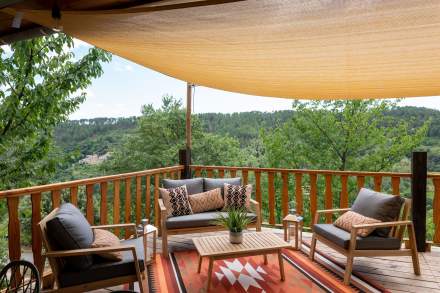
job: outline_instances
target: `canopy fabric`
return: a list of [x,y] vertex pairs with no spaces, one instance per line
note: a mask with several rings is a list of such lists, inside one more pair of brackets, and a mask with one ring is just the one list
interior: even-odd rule
[[[148,4],[134,8],[105,11],[62,11],[61,25],[65,33],[137,63],[176,78],[196,84],[224,90],[255,95],[307,99],[346,99],[433,96],[440,95],[440,0],[312,0],[308,1],[270,0],[248,0],[239,2],[171,10],[148,11]],[[49,27],[56,26],[50,11],[34,10],[23,10],[25,19]],[[11,14],[15,13],[14,9],[8,7],[3,11]]]

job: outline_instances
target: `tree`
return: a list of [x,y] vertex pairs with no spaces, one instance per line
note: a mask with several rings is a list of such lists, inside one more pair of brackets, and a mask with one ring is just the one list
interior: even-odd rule
[[12,188],[33,183],[41,183],[41,178],[47,178],[46,174],[53,172],[56,166],[56,160],[50,158],[52,146],[52,139],[54,127],[61,122],[67,120],[69,114],[76,110],[85,99],[86,95],[84,91],[91,83],[92,79],[101,76],[103,72],[101,62],[108,62],[111,58],[110,54],[96,48],[91,48],[88,53],[80,58],[76,57],[72,51],[74,45],[72,37],[62,34],[53,35],[15,43],[10,46],[11,52],[6,52],[4,48],[0,48],[1,61],[0,68],[0,189]]
[[411,128],[408,121],[392,119],[393,117],[385,114],[396,107],[396,103],[386,100],[343,100],[333,101],[294,102],[293,107],[294,113],[293,118],[271,133],[263,133],[262,135],[265,146],[267,158],[271,166],[295,168],[379,171],[388,170],[418,146],[426,136],[430,121],[426,121],[423,125],[417,128]]
[[[130,135],[122,146],[114,151],[110,159],[102,165],[107,172],[116,173],[128,172],[174,165],[178,163],[178,150],[185,147],[185,130],[186,112],[182,105],[181,101],[171,96],[165,95],[162,99],[162,106],[156,110],[152,105],[143,106],[142,115],[138,121],[138,127],[134,134]],[[245,157],[242,153],[238,140],[232,137],[205,133],[202,130],[201,124],[197,116],[192,116],[193,159],[193,163],[198,164],[228,164],[235,165],[240,164],[241,160]]]

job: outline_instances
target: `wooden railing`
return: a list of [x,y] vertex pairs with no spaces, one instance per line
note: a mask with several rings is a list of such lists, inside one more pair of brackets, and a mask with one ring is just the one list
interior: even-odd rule
[[[63,202],[71,202],[82,210],[91,224],[98,224],[133,222],[139,223],[144,218],[149,219],[158,226],[158,206],[159,188],[162,178],[179,178],[184,166],[169,167],[51,184],[4,191],[0,191],[0,200],[6,200],[8,208],[8,236],[9,256],[11,260],[21,259],[21,230],[23,221],[30,222],[30,227],[34,262],[42,272],[43,265],[41,236],[37,224],[44,216]],[[242,177],[243,184],[252,183],[254,187],[253,197],[263,206],[263,217],[268,225],[280,225],[282,217],[289,212],[289,202],[294,200],[298,212],[305,215],[306,223],[317,209],[341,207],[348,207],[359,189],[364,186],[380,191],[409,196],[410,173],[336,171],[324,170],[308,170],[214,166],[200,166],[192,165],[191,170],[194,177]],[[432,202],[435,231],[433,239],[433,243],[440,243],[440,174],[430,173],[428,189]],[[29,219],[22,219],[20,207],[27,208],[30,204],[32,213]],[[121,231],[115,231],[118,235],[128,237]],[[331,217],[324,219],[329,223]]]
[[[92,225],[96,223],[100,224],[130,222],[140,223],[141,219],[146,218],[152,220],[158,227],[158,208],[159,186],[161,178],[179,178],[184,166],[169,167],[122,174],[78,180],[4,191],[0,191],[0,200],[6,200],[8,208],[8,236],[9,258],[14,261],[21,258],[21,226],[19,213],[20,203],[30,199],[32,213],[30,221],[31,227],[32,250],[34,263],[42,273],[43,266],[41,233],[37,225],[42,218],[53,209],[60,206],[61,202],[70,202],[84,211],[87,219]],[[50,201],[50,207],[44,211],[42,203]],[[121,202],[121,191],[123,191],[123,202]],[[122,231],[114,231],[120,236]],[[109,197],[113,197],[109,206]],[[94,199],[99,196],[99,200]]]
[[[311,219],[317,209],[346,208],[354,198],[360,188],[365,186],[376,190],[398,195],[405,190],[404,196],[410,196],[410,185],[411,173],[383,172],[338,171],[326,170],[312,170],[264,168],[214,166],[204,166],[192,165],[191,169],[195,177],[205,176],[210,177],[232,177],[241,176],[244,184],[252,183],[254,187],[254,196],[263,208],[263,219],[270,225],[281,224],[281,219],[289,212],[289,202],[294,200],[297,212],[306,215],[305,219]],[[435,228],[433,239],[433,243],[440,243],[440,173],[428,173],[428,192],[432,194],[433,222]],[[325,219],[327,223],[331,221],[331,215],[327,215]]]

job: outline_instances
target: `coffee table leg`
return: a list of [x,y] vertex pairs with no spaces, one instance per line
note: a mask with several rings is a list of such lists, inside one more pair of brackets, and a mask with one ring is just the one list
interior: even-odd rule
[[202,272],[201,271],[202,260],[202,256],[199,255],[198,268],[198,273]]
[[213,267],[213,263],[214,259],[211,257],[210,256],[209,261],[208,275],[207,286],[207,291],[211,290],[210,289],[211,283],[211,279]]
[[264,265],[267,265],[268,263],[267,255],[265,253],[264,255]]
[[281,250],[278,250],[279,267],[280,271],[281,281],[284,281],[285,279],[285,274],[284,269],[283,260],[281,252]]

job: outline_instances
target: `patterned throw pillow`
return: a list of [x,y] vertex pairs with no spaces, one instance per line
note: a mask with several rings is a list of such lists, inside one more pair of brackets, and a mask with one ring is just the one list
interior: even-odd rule
[[[109,231],[101,229],[94,229],[94,240],[91,246],[93,248],[111,247],[116,246],[120,246],[120,241],[117,236],[112,233]],[[120,261],[123,259],[122,252],[117,251],[115,252],[103,252],[96,255],[100,255],[99,256],[108,260],[116,261]]]
[[193,213],[199,213],[214,210],[221,209],[224,205],[224,201],[222,197],[220,188],[215,188],[217,189],[210,190],[206,192],[195,194],[189,195],[189,199],[191,207]]
[[[379,223],[382,221],[367,217],[352,211],[348,211],[339,217],[334,223],[334,225],[340,228],[349,232],[350,232],[353,225],[368,224]],[[372,233],[375,229],[376,228],[365,228],[357,230],[357,235],[363,237],[365,237]]]
[[233,185],[225,183],[224,186],[224,206],[223,210],[228,210],[232,208],[237,209],[245,209],[250,210],[250,201],[252,190],[252,185],[248,184],[243,186],[239,185]]
[[160,193],[168,213],[167,217],[173,217],[186,215],[193,214],[189,201],[186,187],[185,185],[179,187],[167,189],[159,188]]

